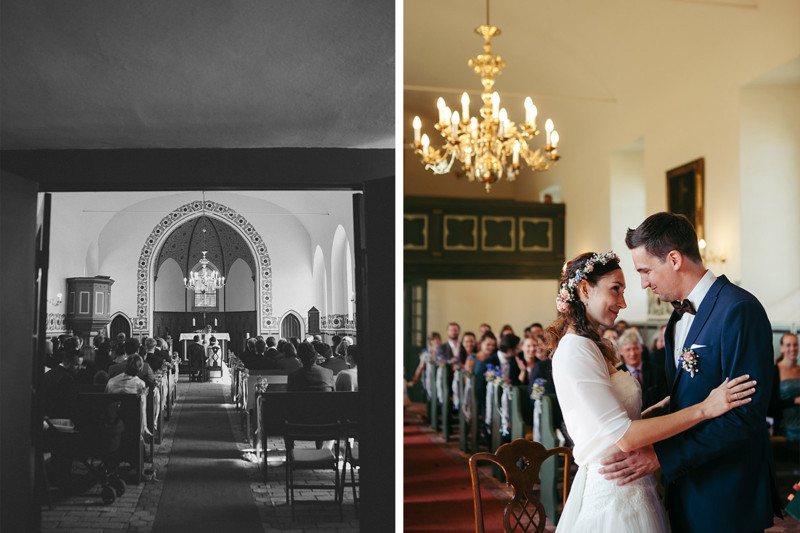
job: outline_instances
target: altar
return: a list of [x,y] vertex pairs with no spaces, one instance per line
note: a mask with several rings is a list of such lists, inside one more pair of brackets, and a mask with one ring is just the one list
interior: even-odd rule
[[[210,337],[214,337],[218,341],[223,360],[227,362],[227,344],[230,340],[230,336],[228,333],[203,331],[201,332],[181,333],[178,340],[183,343],[182,361],[188,362],[187,356],[188,346],[188,342],[193,340],[197,335],[201,344],[207,349],[209,345],[209,341]],[[215,361],[207,360],[208,367],[216,366],[220,366],[220,361]]]

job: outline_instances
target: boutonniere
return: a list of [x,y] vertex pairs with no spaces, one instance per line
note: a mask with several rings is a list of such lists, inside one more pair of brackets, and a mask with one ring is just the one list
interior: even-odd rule
[[699,372],[698,367],[699,357],[693,350],[689,349],[683,348],[683,351],[678,361],[681,366],[685,371],[689,372],[691,378],[695,377],[695,374]]

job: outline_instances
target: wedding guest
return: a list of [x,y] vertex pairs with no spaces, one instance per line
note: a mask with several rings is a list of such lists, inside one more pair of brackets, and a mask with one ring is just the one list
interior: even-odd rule
[[461,346],[462,347],[460,361],[462,366],[467,364],[468,360],[474,359],[476,351],[477,345],[475,334],[471,332],[466,332],[462,335]]
[[82,362],[81,354],[76,350],[62,352],[62,363],[45,373],[42,384],[43,396],[43,414],[51,418],[72,419],[74,414],[77,398],[77,391],[75,377]]
[[518,361],[519,367],[519,376],[518,378],[520,383],[529,384],[531,383],[531,376],[535,368],[537,362],[536,353],[536,340],[530,337],[526,337],[522,343],[523,362]]
[[358,354],[358,346],[354,345],[348,347],[346,361],[350,368],[340,371],[336,377],[335,386],[335,391],[358,391],[358,374],[357,370]]
[[[141,412],[141,434],[149,438],[153,436],[146,427],[146,398],[145,393],[147,389],[147,385],[140,377],[146,364],[138,354],[130,354],[125,364],[123,372],[109,378],[105,391],[111,393],[137,394],[140,398]],[[129,339],[126,343],[126,353],[130,348],[129,341],[135,339]]]
[[283,357],[278,362],[279,369],[293,370],[301,369],[303,365],[298,358],[298,354],[294,346],[291,342],[285,342],[282,347],[282,353]]
[[628,371],[640,384],[642,392],[642,411],[664,399],[668,394],[668,388],[665,371],[663,364],[660,366],[652,365],[643,358],[643,341],[638,331],[632,327],[622,333],[618,343],[620,355],[624,362],[624,370]]
[[786,333],[781,336],[780,347],[780,354],[776,366],[780,377],[779,388],[780,405],[782,409],[776,421],[780,434],[786,436],[788,441],[795,442],[800,441],[800,408],[795,404],[800,404],[800,364],[798,364],[798,336],[791,333]]
[[446,343],[442,343],[439,347],[436,353],[436,357],[440,360],[451,364],[459,358],[461,349],[459,338],[460,334],[460,328],[459,324],[455,322],[450,322],[447,327],[447,335],[448,339]]
[[292,391],[334,391],[333,373],[330,369],[321,367],[315,364],[317,354],[313,347],[310,343],[304,342],[298,345],[298,357],[302,364],[302,368],[296,370],[288,375],[287,380],[287,390]]
[[[342,357],[336,356],[334,357],[331,347],[325,343],[315,341],[312,345],[315,349],[316,352],[322,356],[323,360],[320,366],[331,369],[335,375],[347,369],[348,365],[345,359],[347,356]],[[351,347],[350,344],[346,349],[348,354]]]
[[412,386],[418,382],[423,374],[427,363],[435,361],[435,357],[438,352],[442,342],[440,334],[437,332],[432,332],[428,338],[428,347],[421,352],[419,362],[411,381],[407,382],[407,386]]

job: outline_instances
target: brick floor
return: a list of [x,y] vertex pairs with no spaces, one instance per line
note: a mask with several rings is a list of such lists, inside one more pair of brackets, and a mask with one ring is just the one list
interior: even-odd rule
[[[163,488],[162,481],[167,475],[176,425],[180,420],[182,401],[189,385],[183,375],[178,384],[178,399],[170,420],[166,422],[162,442],[155,447],[152,464],[146,464],[145,468],[154,467],[155,479],[138,485],[128,484],[126,493],[110,506],[105,506],[99,496],[99,486],[82,495],[55,499],[52,511],[45,506],[42,510],[42,532],[96,533],[112,532],[142,533],[151,532]],[[295,500],[310,500],[296,506],[296,517],[292,520],[290,507],[285,503],[284,472],[281,453],[273,450],[283,450],[283,439],[269,439],[271,465],[268,472],[269,484],[265,483],[260,462],[249,462],[250,450],[240,424],[240,415],[229,401],[229,386],[222,384],[228,403],[222,406],[227,412],[236,443],[242,454],[241,468],[246,470],[253,496],[258,508],[264,532],[299,533],[314,532],[349,533],[359,531],[359,521],[356,516],[351,489],[346,490],[343,505],[343,520],[340,521],[338,507],[333,503],[324,502],[332,498],[330,492],[295,490]],[[327,472],[312,471],[299,473],[295,478],[300,482],[315,483],[331,474]],[[221,386],[210,383],[205,386]]]

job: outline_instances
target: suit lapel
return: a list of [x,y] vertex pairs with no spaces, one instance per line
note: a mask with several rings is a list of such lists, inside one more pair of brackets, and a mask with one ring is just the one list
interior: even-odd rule
[[709,318],[715,306],[721,288],[729,282],[723,274],[716,280],[704,297],[692,323],[692,325],[687,335],[684,347],[688,349],[693,345],[695,340]]
[[674,355],[674,335],[675,323],[677,318],[677,314],[674,310],[671,316],[670,316],[664,336],[665,346],[665,365],[667,380],[667,382],[672,384],[671,388],[674,388],[675,380],[677,374],[677,370],[675,366]]

